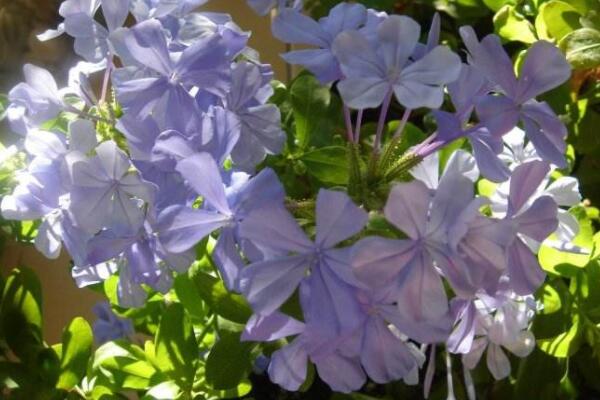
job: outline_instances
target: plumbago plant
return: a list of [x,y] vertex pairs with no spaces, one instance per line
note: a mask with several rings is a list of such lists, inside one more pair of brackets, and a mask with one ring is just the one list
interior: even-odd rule
[[[24,67],[25,80],[9,92],[5,116],[20,140],[9,157],[11,168],[18,168],[14,189],[5,192],[1,205],[4,219],[39,222],[11,226],[49,258],[57,258],[64,247],[71,257],[74,282],[105,293],[108,303],[98,305],[94,333],[98,348],[92,353],[89,324],[77,318],[65,331],[62,345],[48,347],[40,337],[39,287],[26,268],[15,271],[5,285],[2,303],[2,336],[7,348],[0,372],[9,394],[26,398],[113,398],[134,393],[143,398],[298,398],[267,385],[267,381],[310,398],[327,396],[330,390],[358,399],[411,395],[435,398],[531,398],[531,390],[568,397],[576,391],[562,362],[546,364],[560,375],[532,388],[531,371],[553,357],[568,360],[583,340],[595,350],[598,342],[598,254],[591,244],[590,208],[581,207],[577,180],[568,176],[573,161],[566,144],[567,128],[548,103],[537,98],[569,80],[572,69],[561,51],[549,41],[534,41],[516,68],[497,35],[479,37],[469,25],[459,29],[464,48],[454,50],[440,42],[441,16],[433,16],[427,33],[410,17],[377,11],[356,3],[339,3],[318,21],[304,14],[300,1],[248,1],[260,15],[276,10],[271,29],[278,40],[303,47],[281,55],[289,63],[306,68],[286,88],[247,44],[249,36],[224,14],[194,12],[204,1],[166,1],[66,0],[59,9],[64,22],[39,37],[46,41],[64,33],[74,38],[75,52],[85,59],[71,70],[68,86],[60,90],[50,72],[30,64]],[[94,91],[90,75],[103,71],[102,87]],[[561,276],[566,270],[577,284],[570,290]],[[33,384],[41,373],[44,385]]]

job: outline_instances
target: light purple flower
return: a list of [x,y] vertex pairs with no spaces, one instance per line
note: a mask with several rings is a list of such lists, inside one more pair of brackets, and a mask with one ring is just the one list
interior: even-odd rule
[[[284,208],[261,208],[249,214],[240,226],[240,234],[260,249],[268,249],[271,256],[262,261],[254,262],[242,270],[240,288],[257,314],[267,315],[278,309],[292,294],[302,281],[301,300],[306,302],[304,306],[305,314],[310,315],[311,332],[324,340],[336,337],[340,332],[352,330],[361,318],[354,292],[354,286],[359,285],[352,275],[348,260],[348,249],[335,249],[336,245],[362,230],[367,220],[367,213],[356,206],[345,193],[321,189],[317,197],[316,214],[316,237],[314,242],[310,241],[292,216]],[[310,275],[306,278],[306,271],[310,271]],[[332,307],[322,307],[328,303]],[[302,294],[310,292],[309,296]]]
[[[479,213],[478,207],[489,202],[486,198],[478,198],[465,207],[461,214],[453,223],[453,227],[448,231],[449,235],[448,243],[472,269],[479,271],[478,284],[473,285],[494,292],[500,276],[506,270],[506,262],[505,258],[506,248],[513,239],[513,232],[509,224],[494,218],[486,218]],[[465,151],[457,149],[447,161],[442,176],[438,179],[439,161],[439,154],[435,153],[426,158],[421,164],[411,170],[411,174],[417,179],[421,180],[431,189],[450,187],[455,175],[462,175],[474,183],[479,179],[479,169],[473,156]]]
[[489,92],[491,85],[479,71],[471,66],[463,64],[459,78],[454,82],[448,85],[448,92],[455,108],[454,112],[434,110],[433,114],[437,122],[438,128],[436,138],[431,145],[421,149],[421,153],[429,153],[437,149],[442,145],[449,143],[458,138],[464,136],[469,140],[477,163],[483,175],[490,180],[497,182],[507,180],[511,172],[497,155],[503,151],[502,139],[491,134],[487,128],[480,124],[468,126],[473,111],[477,101]]
[[418,43],[421,27],[409,17],[394,15],[388,17],[377,26],[378,47],[374,49],[370,42],[358,31],[347,31],[339,34],[333,45],[333,51],[340,64],[344,77],[338,85],[341,96],[348,106],[356,109],[373,108],[381,105],[386,97],[393,93],[400,104],[409,109],[424,107],[437,108],[443,103],[443,85],[452,82],[458,78],[461,64],[459,57],[444,46],[436,46],[416,60],[412,58]]
[[494,297],[484,295],[472,301],[464,301],[458,315],[459,324],[449,340],[449,351],[453,352],[462,353],[463,365],[469,369],[475,368],[486,350],[486,362],[489,370],[496,380],[504,379],[509,375],[511,369],[509,360],[504,351],[504,348],[519,357],[527,357],[535,347],[535,338],[528,328],[530,320],[534,313],[532,306],[533,298],[517,296],[508,290],[502,289],[496,293]]
[[508,132],[521,120],[528,138],[535,147],[541,157],[561,167],[567,166],[563,154],[566,147],[565,138],[567,133],[566,128],[547,103],[535,101],[535,97],[556,87],[565,82],[571,75],[570,67],[564,56],[552,43],[538,40],[527,52],[518,78],[515,74],[512,62],[503,48],[498,37],[494,35],[488,35],[479,42],[472,27],[462,27],[459,32],[469,52],[469,62],[483,74],[504,95],[489,95],[478,101],[476,108],[480,120],[494,136],[498,137]]
[[118,317],[112,310],[108,302],[99,302],[93,307],[93,311],[97,318],[93,325],[93,332],[95,341],[99,345],[116,339],[128,337],[134,333],[134,329],[133,322],[129,319]]
[[152,71],[151,76],[122,81],[113,79],[118,99],[122,104],[126,112],[140,118],[152,112],[155,119],[165,122],[164,129],[175,129],[181,132],[187,132],[194,121],[194,117],[199,111],[194,99],[189,90],[195,86],[207,92],[220,96],[225,95],[229,89],[230,63],[238,51],[238,46],[228,33],[216,34],[202,38],[186,49],[174,61],[170,52],[162,25],[157,20],[147,20],[122,32],[119,38],[119,45],[127,51],[130,58]]
[[298,334],[290,343],[273,353],[268,369],[268,373],[271,381],[290,391],[297,391],[306,379],[309,360],[315,364],[319,376],[335,391],[347,393],[358,390],[364,383],[366,379],[365,375],[360,365],[360,361],[353,349],[347,348],[328,347],[321,351],[314,347],[320,343],[303,324],[283,314],[276,312],[266,317],[255,315],[250,319],[242,336],[242,340],[253,341],[273,341]]
[[10,103],[6,111],[6,115],[12,130],[17,133],[25,136],[30,129],[39,126],[43,123],[56,117],[63,107],[63,102],[54,78],[47,70],[27,63],[23,68],[25,78],[25,82],[17,84],[9,93],[8,98]]
[[94,148],[96,142],[94,125],[90,122],[82,120],[74,120],[69,125],[68,142],[64,135],[51,132],[33,129],[28,132],[24,144],[25,149],[33,158],[26,171],[19,176],[20,182],[12,194],[3,197],[1,207],[3,216],[8,219],[23,220],[41,219],[42,221],[35,239],[35,247],[48,258],[54,259],[60,256],[63,241],[74,259],[80,261],[83,250],[78,247],[79,240],[85,241],[88,235],[73,226],[72,221],[67,212],[70,201],[69,191],[71,185],[64,180],[65,157],[72,151],[87,152]]
[[[241,122],[233,112],[218,106],[211,106],[198,121],[200,125],[197,130],[183,133],[175,130],[166,130],[158,135],[152,147],[152,152],[150,159],[156,166],[165,171],[173,171],[177,162],[199,152],[208,152],[220,166],[229,157],[234,147],[239,141],[241,129]],[[142,133],[136,127],[135,131]]]
[[148,221],[138,232],[128,235],[118,235],[109,230],[104,230],[89,240],[86,246],[86,261],[92,266],[97,266],[116,258],[121,258],[127,265],[129,279],[136,285],[144,284],[154,287],[160,287],[165,275],[171,270],[179,272],[185,272],[192,262],[194,257],[193,251],[189,251],[175,254],[166,250],[157,239],[154,228],[155,224]]
[[277,154],[282,150],[286,137],[281,125],[281,120],[279,108],[272,104],[265,104],[273,92],[269,81],[264,79],[264,75],[259,66],[243,61],[236,64],[232,71],[232,87],[225,99],[227,109],[233,112],[240,122],[241,128],[240,136],[231,154],[232,159],[238,168],[246,170],[251,170],[269,154]]
[[[405,334],[402,330],[406,323],[405,319],[398,310],[395,304],[377,299],[378,295],[367,295],[363,293],[361,297],[361,304],[365,312],[364,324],[360,328],[360,348],[359,352],[361,363],[366,373],[374,381],[381,384],[406,378],[423,363],[419,356],[419,352],[412,343],[402,339],[398,334]],[[431,337],[436,334],[432,333],[426,336]],[[423,330],[430,329],[426,325]]]
[[208,2],[208,0],[136,0],[132,0],[132,13],[138,22],[153,18],[159,19],[171,16],[173,17],[180,18],[184,17],[189,13]]
[[557,210],[557,204],[550,195],[536,196],[534,202],[529,201],[536,193],[542,182],[549,173],[549,165],[544,161],[534,160],[520,165],[513,171],[510,181],[510,188],[507,201],[505,220],[510,222],[516,235],[507,249],[508,255],[508,275],[510,279],[511,289],[520,295],[532,294],[541,284],[546,276],[537,259],[524,240],[530,239],[540,243],[558,228]]
[[[38,36],[38,40],[45,41],[55,38],[66,32],[75,39],[74,48],[75,52],[91,63],[99,63],[110,55],[108,41],[111,33],[123,25],[129,13],[130,0],[66,0],[60,5],[59,14],[65,19],[56,30],[49,30]],[[103,26],[95,20],[95,15],[101,5],[107,27]]]
[[[581,195],[579,191],[579,182],[575,177],[561,176],[555,179],[551,179],[552,170],[550,168],[547,174],[535,192],[529,199],[524,209],[529,207],[539,196],[551,196],[559,207],[571,207],[581,203]],[[514,170],[520,165],[538,159],[533,146],[522,146],[525,134],[520,129],[516,128],[510,133],[504,136],[505,140],[509,136],[510,141],[504,140],[510,145],[506,147],[505,158],[512,160],[511,166]],[[578,233],[579,229],[577,219],[564,208],[559,208],[557,217],[559,224],[556,233],[556,240],[546,241],[549,246],[565,249]],[[490,199],[492,212],[495,217],[506,217],[510,187],[510,180],[499,185]],[[532,250],[537,251],[539,246],[537,242],[528,239],[527,243]],[[521,141],[519,145],[517,141],[519,137]]]
[[[498,221],[483,217],[478,211],[483,199],[473,199],[473,182],[457,172],[449,171],[443,177],[434,193],[423,182],[415,181],[396,185],[391,192],[384,210],[386,219],[407,235],[408,239],[399,240],[370,237],[361,240],[354,246],[352,260],[354,270],[359,280],[373,288],[390,289],[397,298],[400,311],[406,319],[406,324],[397,328],[411,337],[418,337],[411,331],[424,324],[431,324],[431,332],[443,331],[448,311],[448,303],[438,268],[459,295],[469,296],[485,283],[493,286],[505,268],[504,247],[512,232],[509,226],[501,226]],[[486,252],[479,252],[477,248],[485,248]],[[477,264],[477,268],[469,267]]]
[[290,8],[281,10],[272,24],[272,30],[275,37],[287,43],[309,45],[318,48],[291,51],[282,55],[285,61],[291,64],[297,64],[301,65],[314,74],[317,78],[323,84],[338,80],[342,77],[340,68],[332,49],[334,41],[339,34],[347,30],[357,29],[366,21],[366,9],[361,5],[342,2],[331,9],[328,16],[321,18],[318,22],[304,15],[300,11]]
[[[402,324],[403,320],[394,304],[382,298],[382,292],[378,295],[355,291],[360,307],[360,319],[354,330],[332,340],[325,340],[312,320],[314,313],[304,311],[308,322],[304,325],[278,312],[265,317],[256,315],[248,322],[242,340],[263,341],[273,341],[288,336],[299,334],[290,344],[273,354],[269,372],[272,380],[289,390],[296,390],[306,377],[305,365],[309,359],[315,364],[320,377],[335,390],[345,392],[356,390],[361,387],[365,380],[361,367],[370,378],[379,383],[385,383],[412,375],[424,361],[422,355],[414,345],[401,336],[396,326]],[[306,300],[312,296],[312,292],[303,294],[303,306],[307,304]],[[286,364],[298,368],[285,368]],[[327,307],[325,302],[320,307]]]
[[88,232],[94,234],[104,227],[109,228],[120,234],[137,232],[141,226],[144,219],[144,212],[135,198],[151,203],[155,191],[152,185],[142,180],[137,172],[130,172],[131,165],[127,155],[112,141],[102,142],[95,150],[96,156],[89,158],[80,153],[72,153],[67,156],[67,162],[72,183],[70,210],[77,225]]
[[180,253],[189,249],[213,231],[220,229],[219,237],[212,256],[220,270],[223,279],[227,287],[232,290],[239,290],[238,281],[239,271],[244,264],[237,247],[242,245],[237,226],[256,208],[280,205],[283,201],[284,193],[282,187],[273,171],[267,168],[251,179],[245,173],[233,173],[230,187],[225,187],[217,164],[209,153],[199,153],[184,159],[177,164],[177,169],[192,189],[203,198],[204,204],[202,209],[194,209],[184,205],[174,205],[163,210],[158,217],[158,229],[159,239],[166,250],[175,253]]

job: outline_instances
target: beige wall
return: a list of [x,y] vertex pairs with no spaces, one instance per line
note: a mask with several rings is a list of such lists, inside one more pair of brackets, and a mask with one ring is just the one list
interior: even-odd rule
[[[64,254],[57,260],[47,260],[31,246],[12,244],[7,245],[0,258],[0,269],[5,277],[13,267],[20,265],[27,266],[35,270],[40,278],[43,290],[44,332],[46,341],[51,344],[60,341],[62,329],[74,316],[83,316],[91,323],[95,318],[91,310],[92,306],[102,298],[99,294],[88,289],[77,289],[70,275],[68,257]],[[269,17],[260,17],[253,13],[244,0],[213,0],[203,9],[230,13],[237,24],[245,30],[253,31],[249,45],[260,52],[262,61],[273,65],[276,79],[286,81],[286,67],[278,55],[285,50],[284,45],[272,38]]]
[[62,330],[75,316],[84,316],[91,324],[95,319],[92,308],[96,302],[102,300],[101,295],[89,289],[78,289],[70,276],[69,258],[64,252],[58,260],[48,260],[31,245],[26,245],[14,243],[7,243],[0,258],[0,271],[3,277],[7,276],[14,267],[25,266],[34,270],[41,281],[43,298],[44,338],[50,345],[59,342],[62,334]]
[[230,13],[235,23],[239,25],[242,29],[252,32],[249,45],[261,53],[261,61],[272,65],[275,73],[275,79],[282,81],[287,81],[286,72],[286,66],[279,54],[285,52],[285,45],[274,38],[271,33],[270,20],[269,16],[261,17],[255,14],[247,4],[245,0],[212,0],[201,9],[206,10]]

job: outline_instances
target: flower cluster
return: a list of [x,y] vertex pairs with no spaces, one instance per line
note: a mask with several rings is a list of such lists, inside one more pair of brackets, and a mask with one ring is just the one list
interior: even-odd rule
[[[241,339],[266,343],[288,337],[289,343],[272,354],[268,371],[272,381],[296,391],[306,379],[308,361],[314,363],[320,377],[338,392],[358,390],[368,378],[379,383],[401,379],[416,385],[425,357],[419,344],[445,344],[450,352],[463,354],[464,366],[473,368],[487,347],[487,364],[496,379],[507,377],[511,367],[502,347],[519,356],[528,355],[535,341],[527,329],[533,310],[530,297],[545,279],[535,254],[540,244],[556,231],[552,245],[562,247],[577,234],[577,222],[563,208],[579,202],[577,181],[571,178],[550,179],[553,169],[565,167],[565,127],[547,104],[534,98],[568,80],[571,70],[559,50],[545,41],[536,42],[526,54],[518,74],[494,34],[479,41],[470,27],[460,29],[468,52],[468,64],[439,40],[440,20],[435,17],[425,43],[420,43],[421,27],[409,17],[383,14],[358,4],[340,3],[318,22],[300,13],[300,2],[249,1],[260,14],[281,7],[273,22],[273,35],[287,43],[313,46],[282,55],[287,62],[304,66],[324,84],[335,84],[343,101],[348,141],[354,149],[360,147],[363,110],[382,106],[369,161],[385,160],[396,172],[403,164],[413,177],[384,187],[382,207],[361,201],[373,177],[359,170],[354,177],[367,186],[360,193],[322,188],[316,196],[314,218],[301,225],[291,211],[277,173],[261,164],[267,155],[279,154],[286,142],[278,107],[270,103],[272,72],[247,45],[248,36],[225,15],[190,12],[205,1],[103,1],[66,0],[61,7],[64,24],[42,36],[45,40],[64,32],[75,38],[75,51],[87,61],[73,69],[69,87],[59,90],[48,71],[29,65],[25,67],[25,81],[11,91],[8,117],[14,131],[20,134],[30,161],[12,195],[2,198],[2,213],[7,219],[42,219],[35,245],[48,257],[57,257],[63,243],[74,261],[73,275],[80,286],[97,283],[118,272],[120,305],[133,308],[144,304],[148,287],[164,293],[170,289],[174,273],[185,272],[195,258],[194,246],[210,235],[217,239],[211,256],[227,289],[242,294],[254,310]],[[400,140],[407,121],[414,109],[431,109],[438,130],[406,153],[397,165],[386,152]],[[384,147],[384,126],[393,101],[405,109],[397,131]],[[443,164],[437,151],[457,138],[467,138],[473,153],[458,149]],[[489,198],[474,192],[480,175],[499,184]],[[88,74],[103,69],[106,77],[99,97],[91,90]],[[297,297],[302,307],[302,321],[283,313],[282,306]],[[372,224],[385,223],[387,236],[373,235]],[[440,111],[448,92],[453,111]],[[106,27],[94,18],[101,5]],[[122,27],[131,13],[136,23]],[[109,80],[116,96],[108,96]]]
[[[14,131],[24,136],[24,148],[32,159],[13,194],[3,199],[2,208],[4,217],[16,219],[43,219],[35,246],[50,258],[58,257],[63,242],[75,262],[74,275],[80,285],[92,284],[118,269],[120,278],[119,297],[124,306],[141,306],[146,296],[141,283],[164,292],[170,288],[171,270],[185,271],[193,260],[194,241],[222,227],[217,253],[223,248],[223,258],[214,256],[224,271],[230,270],[237,241],[234,225],[261,195],[268,201],[277,201],[280,189],[274,175],[266,170],[252,179],[250,175],[267,154],[279,153],[285,140],[277,107],[266,103],[272,92],[270,85],[272,71],[268,65],[260,64],[246,46],[249,34],[242,31],[226,16],[196,13],[185,14],[202,2],[182,2],[176,6],[148,5],[144,2],[102,2],[102,12],[107,22],[106,28],[92,20],[101,3],[68,0],[60,8],[66,22],[58,28],[75,37],[75,50],[89,62],[100,62],[106,67],[105,80],[111,79],[119,106],[109,105],[106,110],[101,108],[108,96],[106,81],[99,101],[91,89],[87,74],[97,68],[91,64],[75,67],[79,75],[69,87],[59,91],[49,72],[31,65],[25,67],[26,80],[11,91],[8,118]],[[58,116],[68,121],[66,132],[43,124]],[[121,27],[130,11],[138,22],[130,28]],[[202,210],[191,207],[199,193],[205,198]],[[91,25],[96,26],[93,37],[78,33]],[[233,159],[234,169],[223,170],[225,159]],[[104,133],[96,129],[101,125],[108,127]]]

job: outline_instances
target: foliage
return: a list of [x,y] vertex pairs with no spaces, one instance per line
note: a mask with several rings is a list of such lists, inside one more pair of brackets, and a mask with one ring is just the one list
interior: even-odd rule
[[[16,398],[63,398],[108,399],[136,395],[142,399],[193,399],[258,398],[266,385],[274,398],[321,398],[367,400],[420,396],[421,389],[397,381],[386,385],[367,384],[359,393],[329,395],[311,363],[300,392],[305,394],[292,395],[264,382],[265,359],[292,341],[285,338],[266,343],[242,341],[244,326],[254,312],[243,296],[228,290],[215,263],[215,243],[212,237],[197,244],[194,264],[185,272],[174,274],[172,289],[161,292],[145,284],[142,289],[148,298],[142,307],[127,308],[120,306],[118,276],[90,287],[104,294],[117,317],[131,320],[138,335],[112,340],[94,347],[92,330],[88,322],[76,317],[64,330],[62,342],[51,346],[43,341],[42,293],[34,272],[22,266],[14,270],[2,285],[0,312],[0,382]],[[479,398],[552,399],[597,397],[600,387],[593,373],[600,365],[600,212],[596,207],[600,199],[600,141],[596,133],[600,117],[600,3],[596,0],[499,1],[495,0],[442,0],[418,2],[400,2],[392,0],[361,0],[368,7],[412,15],[425,26],[433,9],[442,12],[442,40],[457,50],[461,46],[456,27],[470,22],[482,34],[492,30],[506,42],[517,69],[522,65],[524,51],[541,39],[557,44],[575,71],[570,81],[543,96],[569,129],[569,167],[554,173],[553,179],[570,175],[578,176],[586,200],[568,209],[579,225],[579,231],[566,249],[542,243],[537,259],[549,277],[535,295],[540,308],[531,328],[536,338],[536,349],[528,358],[511,357],[512,371],[510,380],[495,381],[482,361],[471,373]],[[386,143],[378,157],[374,157],[377,115],[365,112],[360,142],[346,144],[342,101],[335,88],[321,84],[313,74],[304,71],[287,84],[274,81],[270,103],[278,107],[287,140],[280,154],[268,155],[257,169],[273,168],[280,179],[287,195],[286,206],[311,236],[315,234],[315,198],[320,188],[346,188],[350,197],[370,212],[366,233],[397,239],[406,237],[376,212],[383,208],[393,182],[408,181],[408,171],[422,160],[403,155],[412,147],[421,143],[432,129],[431,116],[415,111],[404,126],[400,109],[393,107],[383,133]],[[16,172],[26,166],[23,155],[0,146],[0,196],[11,193],[16,184]],[[125,149],[126,140],[110,121],[120,110],[114,101],[103,110],[88,110],[97,121],[96,130]],[[39,224],[34,222],[1,221],[0,238],[32,243]],[[456,363],[448,373],[455,383],[456,398],[468,398],[464,372],[456,370],[461,357],[441,351],[428,362],[449,367],[446,357]],[[434,370],[430,399],[446,398],[447,383],[444,369]],[[315,17],[324,16],[339,0],[306,0],[306,9]],[[440,152],[440,171],[456,149],[471,149],[466,140],[457,140]],[[281,308],[286,315],[302,319],[297,291]],[[64,112],[46,126],[66,132],[70,112]],[[477,181],[478,194],[491,196],[498,187],[484,178]],[[397,140],[392,137],[400,125],[404,128]],[[0,115],[4,115],[6,100],[1,98]],[[347,242],[354,244],[359,238],[352,236]]]

